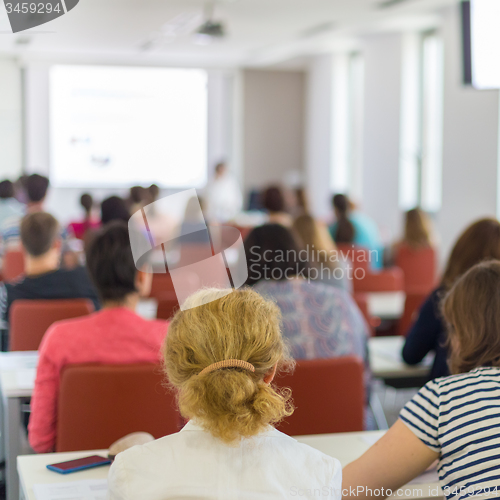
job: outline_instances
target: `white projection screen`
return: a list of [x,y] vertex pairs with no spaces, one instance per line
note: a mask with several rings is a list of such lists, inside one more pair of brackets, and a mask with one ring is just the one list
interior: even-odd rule
[[475,88],[482,89],[496,89],[500,88],[500,17],[500,0],[471,0],[471,46],[472,68],[472,82]]
[[50,69],[50,127],[51,157],[50,180],[54,187],[110,187],[155,184],[165,188],[178,188],[203,187],[207,180],[207,72],[197,69],[177,69],[157,68],[57,65]]

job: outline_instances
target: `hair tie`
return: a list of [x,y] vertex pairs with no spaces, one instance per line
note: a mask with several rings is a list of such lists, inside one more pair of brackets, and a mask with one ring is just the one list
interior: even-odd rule
[[255,367],[250,363],[246,361],[234,359],[228,359],[230,360],[225,360],[214,363],[208,366],[201,371],[198,375],[202,375],[218,370],[226,368],[241,368],[255,373]]

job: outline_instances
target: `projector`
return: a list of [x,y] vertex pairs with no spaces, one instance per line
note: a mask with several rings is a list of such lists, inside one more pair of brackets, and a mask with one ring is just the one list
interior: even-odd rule
[[208,20],[198,28],[196,34],[205,37],[215,39],[220,39],[226,37],[226,31],[225,27],[223,23],[211,20]]

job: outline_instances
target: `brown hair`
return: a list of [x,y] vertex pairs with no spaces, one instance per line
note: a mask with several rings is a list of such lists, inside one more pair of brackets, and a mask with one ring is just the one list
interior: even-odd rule
[[264,191],[262,195],[262,202],[263,208],[267,210],[272,213],[282,212],[286,211],[286,207],[285,196],[282,189],[277,186],[271,186]]
[[431,247],[433,243],[431,224],[430,220],[427,214],[419,208],[415,208],[406,212],[405,219],[405,225],[403,243],[414,249],[418,249]]
[[491,366],[500,367],[500,261],[488,261],[476,265],[462,276],[451,289],[443,300],[443,314],[448,326],[448,345],[450,349],[449,366],[452,373],[465,373],[475,368],[483,366]]
[[459,238],[452,250],[442,280],[442,286],[446,289],[450,289],[458,278],[476,264],[482,261],[491,259],[500,260],[500,221],[492,219],[483,219],[476,222],[469,226]]
[[351,206],[350,202],[347,196],[342,194],[338,194],[333,197],[332,202],[337,218],[337,228],[334,237],[336,243],[352,243],[355,236],[355,230],[354,226],[348,217]]
[[51,248],[58,236],[59,230],[59,225],[57,221],[51,214],[43,212],[39,212],[27,215],[22,219],[20,227],[20,235],[22,244],[26,252],[33,257],[38,257],[48,252]]
[[[253,436],[265,429],[268,424],[277,422],[293,412],[289,390],[278,391],[262,380],[277,365],[278,371],[292,367],[293,363],[283,340],[280,328],[281,316],[278,307],[250,289],[234,290],[221,298],[221,290],[208,289],[199,291],[189,298],[184,305],[187,309],[176,314],[170,324],[164,347],[165,370],[171,386],[177,390],[180,411],[185,418],[194,419],[214,436],[228,443],[235,442],[242,438]],[[199,375],[203,369],[214,363],[234,358],[251,363],[255,368],[255,373],[241,368],[226,368]]]

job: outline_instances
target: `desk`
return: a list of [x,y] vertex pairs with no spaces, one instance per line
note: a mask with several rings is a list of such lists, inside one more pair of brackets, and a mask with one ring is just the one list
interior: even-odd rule
[[42,484],[61,483],[84,480],[95,479],[106,479],[109,471],[109,466],[104,466],[75,473],[68,475],[64,475],[53,472],[46,469],[46,465],[77,459],[92,455],[96,455],[107,456],[108,450],[98,450],[96,451],[90,451],[63,453],[58,453],[35,455],[23,456],[17,457],[17,469],[19,473],[19,484],[20,500],[35,500],[33,489],[34,484]]
[[[66,476],[57,474],[46,469],[47,464],[76,459],[93,454],[106,455],[107,450],[23,456],[17,458],[20,482],[21,500],[35,500],[33,489],[33,484],[42,484],[59,483],[92,479],[106,479],[109,470],[107,466],[80,472]],[[297,437],[298,441],[313,447],[339,460],[343,467],[363,454],[371,445],[375,439],[383,435],[383,430],[374,432],[345,433]],[[393,495],[391,499],[400,500],[439,498],[444,495],[433,477],[431,482],[420,482],[416,484],[411,483],[403,488],[403,495]],[[412,490],[405,493],[404,490]]]
[[400,291],[401,292],[385,292],[367,293],[368,307],[369,312],[372,316],[377,317],[383,320],[393,320],[400,319],[402,316],[404,311],[406,296],[404,292]]
[[403,336],[390,336],[388,337],[373,337],[369,339],[369,348],[370,364],[374,376],[382,379],[387,383],[396,387],[415,387],[420,386],[427,380],[434,357],[434,353],[430,353],[419,365],[411,366],[404,363],[401,355],[405,339]]
[[[358,458],[372,445],[375,440],[383,435],[385,431],[376,431],[372,432],[344,433],[296,437],[298,441],[317,449],[327,455],[337,458],[343,467]],[[434,474],[427,474],[398,490],[401,494],[394,493],[390,498],[396,500],[400,500],[440,498],[445,497]]]
[[23,430],[21,422],[21,400],[32,395],[38,357],[38,352],[14,352],[12,353],[0,353],[0,389],[2,400],[3,437],[6,459],[7,500],[18,500],[18,479],[16,467],[16,458],[21,452],[21,434]]
[[[14,466],[16,458],[21,453],[20,436],[22,430],[21,419],[21,399],[32,395],[38,352],[29,352],[25,353],[0,353],[0,390],[2,395],[4,414],[4,430],[7,467],[7,500],[18,500],[18,480],[16,470]],[[408,366],[401,360],[401,352],[404,341],[404,337],[374,337],[369,339],[370,362],[374,376],[389,382],[403,379],[412,380],[418,378],[424,379],[428,376],[430,363],[432,363],[432,357],[427,358],[423,364],[416,366]]]

